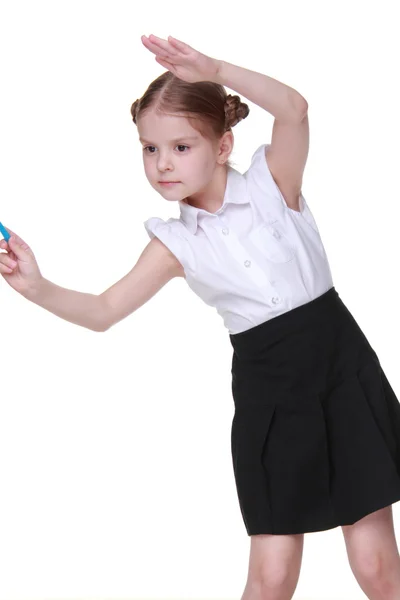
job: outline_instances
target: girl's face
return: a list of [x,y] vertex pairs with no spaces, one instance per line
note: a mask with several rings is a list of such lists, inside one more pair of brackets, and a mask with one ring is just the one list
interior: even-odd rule
[[143,147],[143,159],[145,174],[151,186],[167,200],[176,201],[185,199],[205,188],[211,182],[217,164],[218,152],[218,144],[206,139],[196,130],[192,127],[188,118],[181,116],[173,116],[156,113],[153,109],[149,109],[138,119],[137,126],[139,137]]

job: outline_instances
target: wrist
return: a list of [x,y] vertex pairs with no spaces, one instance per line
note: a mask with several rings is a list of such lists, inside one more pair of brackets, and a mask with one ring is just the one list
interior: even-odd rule
[[213,78],[213,82],[222,85],[224,85],[223,80],[223,73],[224,61],[222,60],[214,59],[215,61],[215,66],[216,70],[215,71],[215,75]]
[[26,298],[26,299],[35,303],[36,303],[42,294],[45,288],[47,281],[44,277],[40,277],[39,279],[29,285],[29,287],[20,294]]

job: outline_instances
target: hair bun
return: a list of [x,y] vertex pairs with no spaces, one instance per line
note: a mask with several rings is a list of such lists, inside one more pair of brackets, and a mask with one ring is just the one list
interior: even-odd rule
[[238,95],[234,95],[228,94],[225,101],[225,129],[227,130],[236,125],[240,121],[248,116],[250,110],[247,104],[243,103]]

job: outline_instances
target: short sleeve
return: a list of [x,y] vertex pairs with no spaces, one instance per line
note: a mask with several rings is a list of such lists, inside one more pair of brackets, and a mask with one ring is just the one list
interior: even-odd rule
[[252,157],[250,166],[246,174],[250,188],[254,187],[256,192],[260,192],[270,198],[272,205],[274,209],[274,203],[276,208],[285,210],[292,214],[294,218],[302,218],[314,229],[318,232],[317,225],[308,205],[302,193],[300,195],[300,199],[299,203],[300,211],[297,211],[288,207],[282,194],[272,175],[265,158],[265,154],[270,146],[270,144],[262,144],[255,152]]
[[182,265],[186,275],[194,276],[195,264],[194,254],[189,244],[188,240],[184,237],[179,229],[179,224],[173,219],[166,221],[158,217],[152,217],[144,221],[144,226],[151,240],[155,237],[159,238],[164,244],[175,256]]

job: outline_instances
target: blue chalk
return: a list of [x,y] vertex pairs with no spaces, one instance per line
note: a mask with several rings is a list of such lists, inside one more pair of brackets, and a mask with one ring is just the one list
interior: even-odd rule
[[10,235],[4,227],[0,221],[0,232],[3,236],[6,242],[8,242],[9,238],[11,237]]

